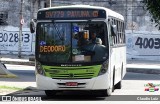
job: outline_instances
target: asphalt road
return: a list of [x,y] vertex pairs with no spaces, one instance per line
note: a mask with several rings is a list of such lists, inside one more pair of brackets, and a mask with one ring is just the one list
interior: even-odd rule
[[[144,91],[146,87],[145,86],[146,84],[151,83],[156,84],[160,84],[160,75],[158,74],[151,74],[135,73],[127,72],[123,80],[122,85],[123,85],[122,89],[117,89],[113,92],[111,97],[97,97],[93,96],[90,92],[84,92],[80,91],[74,92],[62,92],[57,94],[57,96],[53,97],[47,97],[44,92],[45,91],[36,90],[35,87],[35,80],[34,67],[28,66],[7,65],[8,70],[17,75],[18,75],[18,78],[14,79],[7,78],[9,79],[4,78],[0,79],[0,82],[4,82],[4,81],[9,83],[13,81],[15,85],[18,81],[19,82],[22,84],[26,82],[28,82],[26,86],[25,84],[26,87],[31,87],[35,90],[23,91],[18,91],[10,94],[15,95],[30,95],[39,96],[45,101],[105,101],[112,97],[112,96],[115,97],[115,95],[121,96],[124,100],[124,98],[127,96],[122,96],[123,95],[159,95],[160,93],[160,91],[151,92],[147,91]],[[159,88],[160,88],[160,86],[156,86]]]

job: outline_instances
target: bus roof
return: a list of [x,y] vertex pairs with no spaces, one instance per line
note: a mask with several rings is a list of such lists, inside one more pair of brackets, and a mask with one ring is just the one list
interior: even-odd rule
[[43,11],[47,10],[58,9],[71,8],[81,8],[94,9],[102,9],[106,11],[108,17],[109,16],[115,17],[119,19],[124,20],[124,17],[120,14],[112,10],[105,7],[96,6],[84,5],[69,5],[67,6],[61,6],[51,7],[39,9],[38,11]]

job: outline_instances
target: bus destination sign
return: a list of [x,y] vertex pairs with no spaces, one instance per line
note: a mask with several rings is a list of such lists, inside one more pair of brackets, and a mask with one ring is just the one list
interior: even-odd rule
[[77,19],[89,19],[100,18],[104,18],[104,19],[106,18],[106,14],[105,10],[89,9],[69,9],[61,10],[63,9],[59,9],[57,10],[53,10],[39,11],[37,17],[38,20],[46,20],[50,19],[61,20],[65,19],[63,20],[67,19],[68,20]]

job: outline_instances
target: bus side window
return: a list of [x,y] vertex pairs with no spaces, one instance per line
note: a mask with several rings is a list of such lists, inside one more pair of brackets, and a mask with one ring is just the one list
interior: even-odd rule
[[120,41],[122,45],[123,43],[123,29],[122,31],[123,27],[123,22],[121,20],[120,24],[121,22],[120,27],[120,32],[121,36],[120,34]]

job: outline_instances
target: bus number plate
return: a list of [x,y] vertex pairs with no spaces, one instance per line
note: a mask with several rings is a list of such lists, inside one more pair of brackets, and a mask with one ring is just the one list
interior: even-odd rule
[[76,82],[66,82],[66,86],[78,86],[78,83]]

